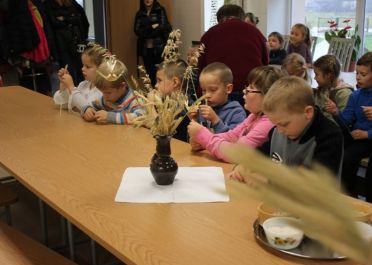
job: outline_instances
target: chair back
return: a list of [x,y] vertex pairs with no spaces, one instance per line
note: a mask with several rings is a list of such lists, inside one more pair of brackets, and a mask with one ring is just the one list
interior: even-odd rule
[[356,40],[349,38],[337,38],[335,37],[331,39],[330,45],[328,50],[328,54],[330,54],[334,55],[339,59],[341,66],[341,71],[347,72],[348,71],[352,55],[354,46],[354,41]]
[[311,55],[312,59],[313,59],[315,51],[316,45],[317,45],[317,41],[318,37],[316,36],[312,36],[311,39],[311,45],[310,49],[311,51]]
[[289,35],[283,35],[283,41],[284,39],[283,44],[283,49],[287,51],[289,43],[290,37]]

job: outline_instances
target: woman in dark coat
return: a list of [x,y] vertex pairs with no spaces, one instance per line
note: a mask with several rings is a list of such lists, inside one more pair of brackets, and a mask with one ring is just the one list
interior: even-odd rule
[[84,10],[75,0],[47,0],[44,2],[46,9],[47,15],[53,31],[57,48],[57,59],[61,68],[68,64],[68,69],[74,80],[75,84],[77,84],[83,80],[81,69],[82,66],[80,56],[81,55],[78,51],[78,44],[85,44],[88,37],[89,23]]
[[161,56],[169,34],[171,30],[171,26],[168,20],[165,9],[155,0],[140,0],[140,9],[137,11],[135,19],[134,28],[135,33],[138,37],[137,46],[137,57],[142,56],[145,68],[150,77],[153,85],[156,83],[156,65],[162,61]]

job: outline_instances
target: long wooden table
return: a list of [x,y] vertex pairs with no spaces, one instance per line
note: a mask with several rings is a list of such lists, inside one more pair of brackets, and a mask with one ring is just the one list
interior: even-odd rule
[[[61,115],[58,107],[54,106],[52,99],[20,87],[0,88],[0,165],[7,169],[22,183],[52,207],[108,250],[127,264],[176,265],[186,264],[217,265],[265,264],[263,265],[322,264],[350,265],[355,263],[347,260],[340,262],[323,262],[280,255],[270,252],[258,245],[254,238],[252,225],[257,215],[256,210],[258,202],[246,195],[246,186],[226,179],[231,201],[227,203],[177,204],[143,204],[115,203],[114,199],[124,171],[128,166],[148,166],[155,149],[155,143],[148,130],[131,126],[109,125],[100,125],[84,122],[79,115],[63,111]],[[176,140],[172,140],[172,155],[180,166],[221,166],[226,174],[232,169],[231,165],[216,161],[204,154],[192,154],[188,145]]]

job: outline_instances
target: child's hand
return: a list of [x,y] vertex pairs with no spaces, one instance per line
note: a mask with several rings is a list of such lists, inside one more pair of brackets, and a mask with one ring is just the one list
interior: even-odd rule
[[69,73],[64,73],[66,74],[62,74],[64,75],[60,77],[60,87],[62,87],[68,90],[69,93],[71,93],[71,92],[74,87],[74,85],[72,77]]
[[95,113],[96,113],[95,109],[94,109],[90,107],[85,111],[85,112],[83,116],[83,119],[87,121],[94,121],[95,119]]
[[360,139],[367,139],[368,137],[368,131],[361,130],[359,129],[355,129],[357,130],[353,130],[351,133],[352,137],[357,140]]
[[191,121],[189,125],[188,126],[188,133],[190,137],[191,138],[195,138],[196,134],[202,129],[203,129],[203,126],[198,123],[194,121]]
[[203,149],[202,145],[198,143],[191,138],[190,139],[190,144],[193,152],[194,151],[198,151],[203,150]]
[[98,110],[95,114],[95,120],[98,122],[103,123],[107,122],[107,111],[101,110],[99,112]]
[[368,120],[372,120],[372,106],[362,106],[363,111],[365,116],[366,116]]
[[215,112],[211,106],[205,105],[200,105],[199,108],[199,112],[201,116],[208,120],[213,124],[211,125],[216,125],[219,121],[220,119],[218,115]]
[[246,182],[245,181],[244,177],[241,176],[240,171],[240,165],[238,165],[234,167],[233,171],[229,173],[229,178],[235,180],[242,182]]
[[328,100],[325,104],[325,111],[333,115],[336,115],[338,113],[338,109],[336,105],[332,100],[328,99]]
[[197,121],[197,111],[191,110],[187,113],[187,114],[190,120],[195,121]]

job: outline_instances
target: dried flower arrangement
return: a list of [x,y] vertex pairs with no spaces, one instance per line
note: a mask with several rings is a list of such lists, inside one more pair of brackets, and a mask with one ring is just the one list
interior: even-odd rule
[[339,192],[338,188],[339,186],[335,177],[331,175],[329,171],[319,166],[311,170],[302,167],[292,168],[272,162],[254,150],[237,144],[234,148],[225,149],[232,162],[239,164],[238,169],[242,176],[249,176],[246,183],[248,184],[250,194],[277,208],[290,213],[300,218],[303,222],[300,228],[307,234],[323,243],[335,251],[363,264],[371,264],[372,260],[372,243],[365,240],[357,229],[355,222],[353,218],[354,214],[350,203],[344,195]]
[[[173,135],[175,132],[178,126],[187,115],[186,111],[193,109],[199,104],[203,98],[200,98],[189,106],[189,102],[187,96],[187,92],[177,91],[173,92],[164,98],[160,93],[160,92],[152,87],[150,79],[143,66],[139,66],[138,68],[142,76],[142,87],[133,76],[132,79],[132,87],[133,85],[135,95],[146,111],[144,115],[136,118],[132,123],[136,126],[142,126],[150,128],[152,135],[157,136]],[[179,30],[173,30],[170,34],[162,55],[164,59],[164,63],[173,63],[178,61],[180,56],[179,50],[181,31]],[[183,81],[192,78],[192,66],[188,65],[185,72]],[[195,53],[196,61],[202,51],[201,49],[196,55]],[[195,89],[195,86],[189,89]]]

